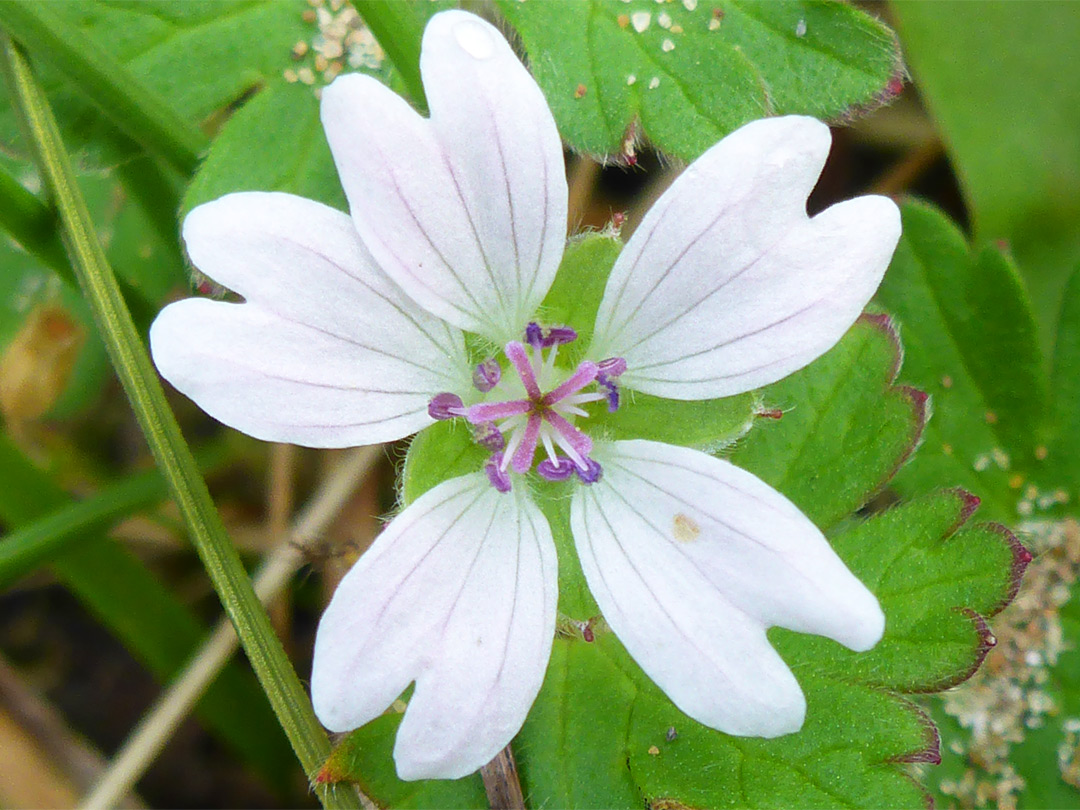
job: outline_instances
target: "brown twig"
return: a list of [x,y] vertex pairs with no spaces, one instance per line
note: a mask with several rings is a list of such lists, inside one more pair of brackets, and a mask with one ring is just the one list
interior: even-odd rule
[[[0,657],[0,706],[12,721],[16,723],[46,759],[70,781],[71,787],[77,791],[85,791],[106,771],[105,758],[89,744],[73,733],[60,713],[49,703],[24,683],[17,673],[4,659]],[[132,792],[116,796],[119,807],[138,808],[146,806]],[[26,773],[24,779],[38,780],[42,774]]]
[[[82,805],[85,810],[100,810],[114,806],[116,799],[137,781],[237,648],[237,639],[231,624],[223,619],[204,645],[161,696],[155,706],[145,715]],[[255,592],[264,603],[278,595],[305,561],[303,549],[319,537],[383,453],[380,445],[355,449],[344,455],[294,523],[289,538],[268,554],[255,577]]]
[[[269,467],[267,485],[267,548],[276,548],[286,541],[289,533],[289,521],[294,509],[294,474],[298,449],[295,445],[277,443],[270,446]],[[282,639],[287,651],[291,653],[288,642],[291,637],[291,601],[289,591],[285,589],[266,606],[277,636]]]
[[917,181],[944,153],[943,143],[936,137],[932,137],[917,147],[906,153],[900,161],[889,168],[871,187],[872,193],[894,196],[901,194]]
[[491,810],[526,810],[515,759],[511,748],[508,744],[486,765],[480,771]]
[[579,155],[574,160],[571,166],[568,178],[569,198],[568,203],[568,226],[571,233],[579,230],[584,219],[595,190],[596,184],[600,176],[602,166],[587,155]]

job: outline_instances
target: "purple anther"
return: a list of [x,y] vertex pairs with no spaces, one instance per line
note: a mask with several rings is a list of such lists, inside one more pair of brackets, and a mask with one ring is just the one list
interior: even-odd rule
[[543,336],[543,330],[536,322],[531,322],[527,324],[525,332],[525,342],[536,347],[542,346]]
[[562,481],[567,479],[574,474],[575,466],[568,457],[562,456],[558,458],[558,466],[549,458],[545,458],[538,464],[536,469],[538,474],[545,479],[549,481]]
[[557,345],[564,345],[575,341],[578,337],[576,330],[567,326],[554,326],[543,329],[543,345],[545,348]]
[[497,361],[493,358],[489,358],[476,366],[472,376],[474,386],[481,392],[486,393],[493,389],[499,382],[501,378],[501,368]]
[[604,380],[618,377],[627,370],[627,365],[625,360],[620,357],[612,357],[601,361],[597,364],[598,370],[598,378]]
[[620,396],[617,384],[609,380],[603,379],[596,382],[605,390],[607,399],[607,407],[609,413],[614,413],[618,410],[620,403]]
[[592,484],[598,482],[602,476],[602,468],[600,464],[594,460],[586,457],[585,460],[586,466],[584,469],[575,465],[575,469],[581,481],[585,484]]
[[597,384],[605,390],[607,398],[608,410],[611,414],[618,410],[620,403],[620,397],[618,387],[614,380],[623,374],[627,369],[626,361],[619,357],[613,357],[600,361],[597,365]]
[[455,394],[446,392],[435,395],[429,402],[428,409],[429,414],[433,419],[440,420],[445,420],[464,415],[465,409],[461,398]]
[[558,326],[542,327],[533,321],[526,326],[525,337],[526,342],[537,348],[549,348],[555,345],[563,345],[575,341],[578,336],[577,331],[568,326]]
[[486,422],[473,426],[473,438],[476,443],[488,450],[492,452],[497,452],[502,450],[505,446],[505,437],[493,422]]
[[502,453],[500,452],[492,455],[483,468],[491,484],[498,492],[505,493],[511,491],[511,481],[508,473],[501,469],[502,463]]

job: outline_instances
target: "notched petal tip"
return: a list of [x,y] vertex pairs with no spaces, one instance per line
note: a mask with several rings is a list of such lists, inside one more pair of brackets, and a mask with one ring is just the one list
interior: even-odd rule
[[855,652],[865,652],[873,648],[882,639],[886,625],[886,619],[878,601],[867,589],[861,605],[851,605],[849,608],[853,622],[850,632],[846,637],[836,639]]
[[448,45],[455,46],[473,59],[486,60],[494,56],[505,41],[500,33],[492,25],[476,15],[458,9],[450,9],[433,15],[425,29],[422,41],[422,48],[428,48]]

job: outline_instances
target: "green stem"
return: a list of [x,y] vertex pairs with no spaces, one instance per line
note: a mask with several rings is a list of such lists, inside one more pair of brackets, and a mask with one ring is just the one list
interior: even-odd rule
[[[314,774],[329,754],[330,744],[252,586],[166,400],[156,374],[125,305],[113,271],[108,264],[73,173],[51,110],[22,50],[5,37],[3,45],[3,64],[14,105],[31,143],[43,177],[60,216],[67,249],[114,366],[157,463],[182,514],[204,566],[256,674],[306,773]],[[322,791],[319,798],[328,806],[357,806],[355,793]]]
[[428,109],[421,77],[419,63],[424,22],[412,3],[399,0],[365,0],[356,6],[364,21],[397,70],[403,81],[414,104],[424,113]]
[[[159,471],[149,472],[131,476],[110,485],[92,497],[71,503],[13,531],[0,541],[0,590],[27,575],[65,551],[74,543],[83,539],[95,537],[98,532],[135,512],[160,502],[168,496],[167,484]],[[197,455],[200,470],[209,471],[221,466],[226,458],[225,446],[219,444]]]
[[68,81],[104,112],[120,130],[151,151],[162,156],[186,176],[192,174],[209,141],[194,124],[184,119],[161,97],[142,83],[106,50],[76,27],[68,23],[41,0],[3,0],[0,4],[0,24],[11,37],[23,45],[38,58],[45,59],[62,73]]

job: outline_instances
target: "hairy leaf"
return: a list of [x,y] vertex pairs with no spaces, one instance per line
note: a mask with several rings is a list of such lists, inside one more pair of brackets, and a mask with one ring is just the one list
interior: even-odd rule
[[899,91],[902,68],[896,39],[886,26],[849,5],[814,1],[774,2],[727,0],[657,4],[648,0],[554,3],[501,0],[497,5],[522,38],[534,74],[545,92],[563,136],[578,150],[594,154],[630,153],[640,131],[664,152],[691,160],[728,133],[751,120],[772,114],[804,113],[828,120],[854,117],[862,109],[877,106]]

